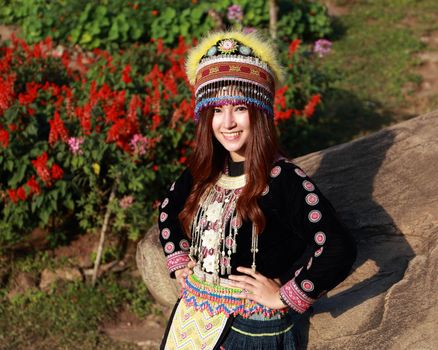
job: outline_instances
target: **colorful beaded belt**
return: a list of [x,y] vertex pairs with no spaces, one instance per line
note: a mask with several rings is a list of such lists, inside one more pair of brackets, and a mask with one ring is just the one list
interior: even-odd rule
[[243,298],[236,298],[232,296],[243,291],[239,288],[234,288],[225,285],[230,283],[230,280],[224,279],[220,279],[219,284],[214,284],[206,280],[204,281],[197,276],[198,272],[188,276],[185,281],[185,286],[183,290],[181,298],[187,306],[191,306],[198,310],[206,310],[210,316],[220,313],[237,316],[238,314],[248,319],[251,315],[258,314],[263,315],[263,318],[278,318],[278,315],[282,315],[287,312],[287,308],[277,310],[268,308],[251,300]]

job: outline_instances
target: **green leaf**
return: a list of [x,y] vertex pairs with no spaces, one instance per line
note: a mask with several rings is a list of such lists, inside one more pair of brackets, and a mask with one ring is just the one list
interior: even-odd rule
[[191,13],[191,18],[195,21],[199,20],[203,14],[203,10],[199,7],[197,7],[193,9]]
[[12,160],[8,160],[6,163],[6,169],[10,171],[12,171],[14,168],[14,162]]
[[82,32],[81,28],[77,27],[70,32],[72,42],[75,43],[77,43],[78,42]]
[[97,6],[95,10],[96,16],[97,17],[105,17],[108,11],[106,6],[98,5],[100,6]]
[[69,198],[64,199],[64,205],[67,209],[72,210],[74,210],[75,206],[74,201],[70,198],[72,197],[67,197]]
[[118,25],[116,21],[114,21],[110,29],[108,37],[108,40],[112,41],[116,41],[119,37],[119,29]]
[[39,217],[41,221],[44,226],[47,225],[48,222],[50,217],[50,211],[48,210],[41,210],[39,213]]
[[163,11],[161,16],[165,19],[167,20],[171,20],[176,17],[176,12],[174,8],[170,7],[165,7],[167,8]]
[[12,188],[16,188],[19,183],[23,180],[27,166],[27,164],[28,163],[20,161],[18,166],[18,170],[15,172],[14,173],[12,177],[8,182],[10,187]]
[[80,44],[85,44],[91,42],[91,41],[93,38],[93,37],[90,33],[86,32],[84,34],[83,32],[80,42]]

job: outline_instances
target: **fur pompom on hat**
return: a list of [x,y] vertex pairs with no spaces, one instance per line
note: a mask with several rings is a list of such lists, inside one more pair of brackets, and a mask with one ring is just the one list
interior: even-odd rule
[[195,120],[198,120],[202,110],[210,106],[218,106],[228,104],[251,104],[263,111],[270,117],[274,116],[273,107],[276,85],[282,82],[284,75],[283,69],[276,57],[276,51],[273,45],[263,38],[257,32],[245,33],[241,31],[227,31],[225,32],[214,32],[202,39],[197,46],[190,50],[186,63],[186,72],[189,80],[195,90]]

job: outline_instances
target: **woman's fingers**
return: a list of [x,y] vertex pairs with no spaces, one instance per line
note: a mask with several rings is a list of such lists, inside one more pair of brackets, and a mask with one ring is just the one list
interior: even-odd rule
[[248,268],[240,266],[240,267],[237,268],[237,272],[238,271],[250,276],[255,279],[259,281],[263,281],[267,279],[266,277],[258,272],[253,270],[252,268]]
[[253,286],[258,286],[258,284],[259,284],[257,280],[251,277],[243,275],[230,275],[229,278],[234,283],[244,283]]

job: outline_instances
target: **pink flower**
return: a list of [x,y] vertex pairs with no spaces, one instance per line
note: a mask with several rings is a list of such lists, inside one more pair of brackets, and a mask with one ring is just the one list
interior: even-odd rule
[[314,53],[318,54],[319,57],[323,57],[328,54],[330,53],[332,46],[332,42],[326,39],[320,39],[315,42],[313,50]]
[[252,27],[244,27],[243,29],[243,33],[248,34],[249,34],[256,31],[256,28]]
[[83,137],[77,137],[79,138],[71,137],[68,140],[68,144],[71,152],[76,155],[77,154],[82,154],[83,152],[80,148],[82,144],[84,141]]
[[119,204],[121,208],[125,209],[129,208],[132,204],[134,200],[133,196],[129,195],[130,196],[124,196],[121,200],[120,198]]
[[233,21],[241,22],[243,18],[243,11],[240,5],[233,5],[228,7],[227,16],[228,20]]
[[139,155],[143,155],[146,153],[149,142],[148,138],[143,136],[140,134],[135,134],[132,138],[130,142],[130,145],[135,154]]

